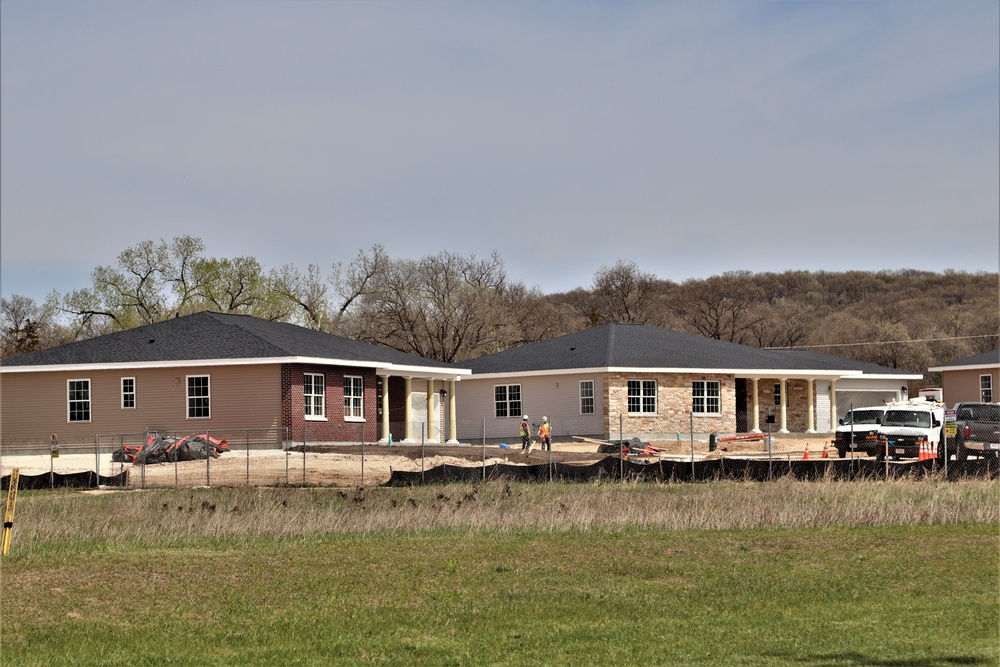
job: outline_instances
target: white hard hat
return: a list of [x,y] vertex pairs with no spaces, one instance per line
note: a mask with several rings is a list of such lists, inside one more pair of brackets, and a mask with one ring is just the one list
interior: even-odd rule
[[543,416],[543,421],[547,421],[547,416]]
[[525,420],[529,419],[528,415],[524,415],[523,418],[523,420]]

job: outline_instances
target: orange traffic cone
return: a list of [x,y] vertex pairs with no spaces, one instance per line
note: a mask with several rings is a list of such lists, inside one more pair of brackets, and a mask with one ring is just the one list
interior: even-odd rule
[[931,442],[927,441],[927,453],[928,451],[927,458],[930,459],[935,460],[938,458],[938,454],[936,448]]
[[926,441],[918,441],[919,451],[918,457],[918,461],[922,461],[927,460],[928,456],[926,444]]
[[802,459],[805,460],[809,459],[809,447],[808,443],[806,443],[805,450]]
[[821,454],[821,458],[826,459],[829,457],[828,444],[824,443],[823,449]]

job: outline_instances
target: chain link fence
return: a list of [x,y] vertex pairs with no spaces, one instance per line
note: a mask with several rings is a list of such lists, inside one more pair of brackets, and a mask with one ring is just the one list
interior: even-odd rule
[[[91,442],[34,443],[0,451],[0,473],[5,483],[12,467],[21,467],[21,488],[83,487],[180,488],[224,486],[362,486],[501,479],[533,481],[612,480],[703,481],[725,479],[765,481],[789,476],[801,479],[891,479],[908,475],[935,475],[945,479],[1000,476],[1000,463],[993,452],[958,461],[944,443],[948,457],[867,456],[861,449],[850,448],[840,457],[833,433],[749,434],[695,432],[693,426],[686,432],[643,434],[630,431],[628,414],[613,419],[618,433],[573,432],[562,425],[581,428],[581,420],[552,416],[552,449],[541,449],[536,422],[532,422],[532,452],[521,451],[520,418],[414,421],[408,430],[402,421],[390,422],[389,427],[369,422],[342,423],[336,443],[323,438],[329,428],[308,422],[294,435],[289,428],[207,430],[191,432],[152,428],[136,433],[101,434]],[[157,456],[147,455],[152,442],[167,443]],[[182,455],[178,442],[199,444]]]

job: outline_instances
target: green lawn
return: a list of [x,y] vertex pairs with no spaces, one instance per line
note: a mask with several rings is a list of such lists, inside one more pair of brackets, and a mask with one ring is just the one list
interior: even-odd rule
[[[998,525],[968,524],[678,530],[624,525],[511,528],[413,526],[410,530],[361,530],[282,537],[232,537],[210,527],[167,545],[130,537],[57,546],[49,536],[4,560],[0,664],[9,665],[861,665],[909,666],[996,665],[1000,662]],[[87,525],[89,500],[67,499],[73,517],[58,513],[59,497],[37,494],[18,501],[28,517]],[[174,515],[197,515],[199,495],[176,492],[156,498],[184,499],[192,504],[162,505]],[[402,510],[410,490],[384,491],[386,506]],[[711,493],[708,486],[650,490],[651,499],[658,493]],[[330,499],[328,513],[359,505],[349,497]],[[819,486],[804,484],[794,503]],[[617,493],[580,487],[579,493]],[[92,499],[95,509],[110,501]]]

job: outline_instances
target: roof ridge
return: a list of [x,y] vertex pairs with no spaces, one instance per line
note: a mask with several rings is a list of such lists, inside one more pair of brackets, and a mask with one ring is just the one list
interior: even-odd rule
[[[222,325],[237,329],[266,345],[279,350],[287,355],[294,356],[294,352],[290,350],[283,344],[277,343],[269,338],[261,335],[253,329],[243,325],[249,322],[251,323],[259,321],[270,322],[274,324],[287,324],[283,322],[268,320],[247,315],[232,313],[223,313],[216,311],[201,311]],[[245,318],[239,322],[228,320],[237,317]],[[308,328],[303,327],[311,332]]]

